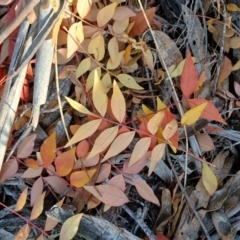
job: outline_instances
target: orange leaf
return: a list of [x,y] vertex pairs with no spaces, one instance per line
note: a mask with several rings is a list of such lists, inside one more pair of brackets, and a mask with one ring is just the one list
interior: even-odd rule
[[197,71],[195,67],[191,56],[191,52],[189,51],[188,50],[186,61],[184,65],[180,81],[180,85],[183,95],[187,98],[193,93],[196,88],[198,84],[198,76]]
[[193,124],[201,117],[202,113],[206,107],[207,106],[207,102],[203,103],[199,105],[198,106],[191,109],[184,114],[181,119],[181,124],[184,125],[191,125]]
[[132,178],[132,180],[140,196],[146,200],[151,202],[157,205],[159,205],[159,201],[155,195],[152,189],[145,181],[139,180]]
[[79,159],[83,158],[87,155],[89,148],[89,144],[87,140],[82,140],[84,141],[79,142],[76,149],[76,154]]
[[26,158],[25,163],[29,168],[35,168],[35,169],[39,167],[39,166],[38,162],[33,159],[27,159]]
[[34,220],[34,219],[38,218],[38,216],[42,213],[43,209],[43,206],[45,194],[47,192],[43,192],[37,199],[34,205],[31,213],[30,220]]
[[172,119],[166,126],[163,131],[162,133],[164,138],[166,139],[164,140],[168,140],[177,132],[178,128],[178,124],[176,120],[177,119]]
[[109,22],[112,18],[114,14],[116,8],[118,4],[119,3],[114,3],[110,4],[101,9],[98,13],[97,18],[97,22],[99,27],[102,27]]
[[92,0],[79,0],[81,1],[77,1],[77,5],[76,8],[78,13],[81,18],[84,18],[89,12],[91,8],[92,4]]
[[75,154],[76,147],[73,148],[57,156],[57,158],[55,160],[55,164],[56,170],[60,177],[61,176],[65,176],[70,173],[72,169],[74,164]]
[[117,137],[113,142],[110,147],[108,151],[105,155],[101,162],[103,162],[112,157],[117,155],[123,151],[132,141],[135,135],[135,131],[133,131],[129,132],[123,133],[118,136]]
[[73,239],[73,238],[76,234],[79,228],[79,224],[83,215],[82,213],[75,215],[66,220],[63,224],[60,233],[60,240],[68,240]]
[[91,179],[94,174],[96,173],[96,169],[93,169],[84,171],[79,171],[73,172],[70,176],[70,181],[71,185],[78,188],[82,187],[88,183]]
[[44,164],[47,167],[52,163],[55,157],[56,145],[56,133],[54,130],[51,135],[44,141],[40,148],[41,157]]
[[85,124],[80,126],[77,131],[67,144],[66,143],[65,148],[70,146],[75,143],[85,139],[92,135],[98,128],[102,121],[101,119],[96,119],[98,120],[93,120]]
[[100,153],[106,149],[112,142],[115,138],[118,132],[118,126],[114,126],[116,127],[109,128],[105,130],[97,137],[95,141],[92,149],[87,158],[88,159]]
[[163,154],[164,156],[166,144],[165,143],[161,143],[161,144],[156,145],[152,151],[151,156],[151,158],[148,174],[149,177],[153,171],[158,163],[158,162],[162,160]]
[[205,99],[201,98],[197,98],[195,99],[187,99],[187,101],[189,105],[190,108],[193,108],[205,102],[207,102],[207,106],[206,107],[202,113],[201,117],[206,119],[211,120],[217,121],[224,124],[227,124],[225,120],[223,119],[219,113],[219,112],[212,102],[209,101]]
[[148,150],[151,142],[151,137],[145,137],[147,138],[143,138],[138,141],[135,146],[132,153],[129,164],[129,167],[133,165],[140,160],[143,156]]
[[[136,16],[130,18],[130,22],[135,22],[133,26],[133,27],[129,33],[129,36],[134,37],[141,34],[142,33],[148,28],[148,25],[144,16],[143,12],[138,12]],[[146,10],[145,9],[145,14],[149,22],[151,22],[154,16],[156,9],[156,7],[153,7]]]
[[165,111],[161,111],[159,112],[158,112],[148,121],[147,128],[149,132],[153,135],[155,135],[163,120],[165,115],[164,112]]
[[0,183],[2,183],[6,180],[13,176],[17,171],[18,169],[18,163],[15,159],[11,159],[9,160],[4,162],[2,166],[2,168],[0,174]]
[[28,224],[25,224],[19,231],[14,238],[14,240],[27,240],[28,237],[31,229]]
[[111,109],[114,116],[119,122],[120,123],[122,123],[125,116],[126,110],[126,105],[124,97],[118,85],[114,79],[113,88],[113,94],[111,100]]
[[108,185],[99,185],[97,186],[84,186],[85,189],[91,193],[98,199],[104,203],[109,205],[112,206],[120,206],[129,201],[123,191],[122,191],[118,188],[114,186]]
[[225,55],[224,57],[220,71],[218,81],[218,88],[224,80],[231,74],[232,70],[232,64],[230,60]]
[[94,83],[92,96],[94,105],[96,109],[100,114],[103,118],[105,115],[107,110],[108,100],[107,96],[104,89],[102,82],[99,77],[97,70],[94,70]]
[[19,211],[23,208],[25,204],[27,199],[28,187],[28,185],[21,194],[19,198],[18,199],[17,203],[16,204],[15,211]]

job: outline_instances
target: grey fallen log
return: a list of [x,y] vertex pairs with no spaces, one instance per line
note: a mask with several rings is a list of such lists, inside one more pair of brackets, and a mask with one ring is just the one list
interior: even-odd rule
[[[139,240],[141,239],[133,235],[125,229],[116,227],[116,226],[104,219],[97,217],[90,216],[83,214],[83,216],[80,221],[79,226],[78,233],[83,237],[89,240],[97,240],[101,239],[108,240]],[[50,210],[45,212],[47,216],[59,222],[64,223],[66,220],[74,215],[74,213],[70,211],[66,211],[54,205]]]

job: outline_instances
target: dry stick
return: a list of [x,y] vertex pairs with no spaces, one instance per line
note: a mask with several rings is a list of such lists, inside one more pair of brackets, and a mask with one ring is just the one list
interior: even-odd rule
[[27,16],[39,2],[41,0],[31,0],[22,10],[20,14],[15,18],[11,22],[6,29],[1,32],[0,35],[0,44],[18,27]]
[[166,153],[168,162],[170,165],[174,175],[184,196],[186,199],[193,213],[198,220],[207,239],[210,240],[211,240],[211,237],[210,237],[206,228],[201,218],[198,213],[195,209],[190,198],[187,193],[184,187],[179,179],[176,171],[172,163],[170,158],[168,149],[166,149]]
[[126,206],[128,205],[122,205],[121,207],[136,221],[141,228],[146,234],[149,238],[151,240],[156,240],[156,238],[151,229],[149,229],[149,228],[145,223],[141,217],[136,217],[136,215]]
[[225,2],[224,4],[223,0],[220,0],[223,6],[223,15],[222,13],[224,23],[223,25],[223,29],[222,34],[221,43],[219,55],[217,66],[217,70],[214,81],[214,86],[212,96],[215,96],[215,93],[217,88],[218,80],[220,72],[223,59],[224,46],[225,42],[226,28],[226,21],[227,17],[226,15],[226,11]]
[[[182,117],[184,114],[184,112],[177,94],[173,83],[172,79],[168,70],[165,62],[161,55],[161,52],[159,46],[158,46],[156,37],[151,27],[140,0],[138,0],[138,2],[142,11],[148,26],[151,33],[156,46],[159,59],[163,67],[166,71],[168,78],[172,87],[173,93],[172,97],[173,97],[179,112]],[[185,167],[185,171],[184,186],[186,186],[187,178],[187,171],[188,153],[188,139],[186,127],[184,124],[184,130],[186,138],[186,148]]]

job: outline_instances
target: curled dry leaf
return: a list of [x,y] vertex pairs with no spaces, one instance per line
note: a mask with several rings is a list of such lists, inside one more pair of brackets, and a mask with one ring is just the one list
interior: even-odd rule
[[127,148],[127,147],[132,141],[135,135],[135,131],[133,131],[129,132],[123,133],[118,136],[117,137],[113,142],[110,147],[108,151],[105,155],[101,162],[103,162],[112,157],[115,156],[120,153],[125,149]]
[[94,156],[104,151],[110,145],[117,135],[118,131],[118,126],[114,126],[116,127],[112,127],[105,130],[99,135],[95,141],[92,149],[87,158],[88,159],[89,159]]
[[80,126],[74,135],[65,146],[65,148],[71,146],[71,145],[76,143],[87,138],[93,134],[98,128],[100,125],[102,121],[101,119],[96,119],[98,120],[93,120],[85,124]]
[[143,156],[148,150],[151,142],[151,137],[144,137],[146,138],[141,138],[136,144],[134,148],[131,156],[130,161],[128,166],[130,167],[140,160]]
[[101,9],[98,13],[97,18],[97,22],[99,27],[102,27],[108,23],[112,18],[114,14],[116,8],[118,4],[119,3],[114,3],[110,4]]
[[129,201],[123,191],[122,191],[118,188],[114,186],[108,185],[100,185],[96,186],[84,186],[84,190],[85,189],[91,193],[98,199],[104,203],[109,205],[112,206],[120,206]]
[[60,232],[60,240],[69,240],[73,239],[73,238],[76,234],[79,228],[79,226],[81,219],[83,215],[82,213],[75,215],[69,218],[64,222]]

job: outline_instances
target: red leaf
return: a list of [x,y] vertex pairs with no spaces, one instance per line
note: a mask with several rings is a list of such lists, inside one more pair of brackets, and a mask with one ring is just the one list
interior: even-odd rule
[[75,156],[75,153],[76,147],[73,148],[57,156],[57,158],[55,160],[55,164],[56,170],[60,177],[61,176],[65,176],[70,173],[73,168]]
[[32,153],[34,146],[34,142],[36,138],[37,135],[35,134],[33,134],[25,138],[21,144],[19,146],[17,150],[17,158],[26,158]]
[[52,188],[56,193],[61,194],[65,191],[68,185],[66,181],[57,176],[47,176],[49,177],[44,177],[44,180],[47,181],[47,182]]
[[34,178],[40,176],[42,172],[43,168],[44,167],[40,167],[36,168],[29,168],[23,173],[21,177],[24,178]]
[[32,207],[35,203],[40,194],[42,193],[43,189],[43,182],[41,177],[39,177],[34,183],[31,190],[31,205]]
[[[129,36],[132,37],[139,35],[145,31],[148,27],[147,23],[143,14],[143,12],[138,12],[136,16],[130,18],[130,22],[135,22],[130,32],[129,31]],[[145,9],[145,13],[149,22],[151,22],[154,16],[156,9],[156,7],[153,7],[146,10]]]
[[41,146],[40,151],[43,162],[46,167],[48,167],[53,161],[55,157],[56,145],[56,132],[54,131],[43,143]]
[[125,182],[122,174],[118,174],[120,175],[117,175],[113,177],[108,181],[107,185],[111,185],[116,187],[120,189],[124,192],[125,190]]
[[159,201],[155,195],[152,189],[145,181],[139,180],[132,178],[132,182],[133,181],[136,188],[140,196],[146,200],[151,202],[157,205],[159,205]]
[[100,185],[96,186],[84,186],[85,189],[91,193],[98,199],[104,203],[109,205],[112,206],[120,206],[129,201],[125,194],[118,188],[114,186],[108,185]]
[[0,184],[4,182],[6,180],[13,176],[17,171],[18,169],[18,163],[15,159],[11,159],[3,163],[2,168],[0,174]]
[[183,95],[187,98],[193,93],[196,88],[198,84],[198,76],[197,71],[192,60],[192,57],[190,51],[188,51],[186,61],[184,65],[180,81],[180,85]]
[[206,119],[208,120],[212,120],[217,121],[224,124],[227,124],[225,120],[223,119],[219,113],[219,112],[212,102],[209,101],[205,99],[201,98],[197,98],[193,99],[187,99],[188,104],[190,108],[193,108],[205,102],[207,102],[208,103],[201,115],[201,117]]

